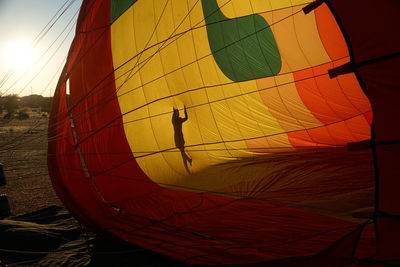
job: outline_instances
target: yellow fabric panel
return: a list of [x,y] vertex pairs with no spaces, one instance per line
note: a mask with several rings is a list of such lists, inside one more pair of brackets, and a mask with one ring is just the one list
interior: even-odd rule
[[[150,27],[154,27],[153,16],[148,16],[149,12],[138,12],[137,9],[131,8],[112,25],[111,30],[112,39],[111,44],[113,52],[114,69],[128,61],[132,56],[137,56],[127,64],[115,71],[115,77],[122,77],[116,80],[116,88],[122,87],[117,92],[122,113],[128,112],[149,102],[149,100],[158,99],[170,95],[165,79],[160,79],[153,82],[153,86],[148,86],[141,87],[142,84],[147,83],[156,77],[164,74],[162,66],[159,59],[160,55],[157,55],[158,60],[144,61],[156,52],[157,46],[138,55],[137,51],[142,51],[144,48],[149,46],[148,41],[152,33],[142,34],[138,21],[146,19],[146,23]],[[149,116],[160,113],[162,106],[171,106],[170,98],[155,105],[151,108],[147,107],[138,109],[123,116],[124,128],[135,156],[139,157],[150,153],[154,151],[158,151],[160,146],[166,146],[161,142],[164,141],[154,137],[160,134],[157,128],[155,129],[154,124],[165,121],[161,116],[157,117],[153,117],[149,120]],[[174,166],[170,168],[165,168],[161,170],[154,168],[149,162],[156,159],[166,165],[171,165],[178,160],[165,160],[164,154],[155,154],[157,155],[147,156],[145,161],[140,165],[145,173],[153,172],[155,176],[166,174],[173,179],[178,179],[178,175]],[[140,70],[152,69],[152,75],[147,71],[139,71],[139,67],[143,68]],[[130,70],[129,77],[122,74]],[[152,43],[156,41],[155,34],[152,38]],[[169,153],[173,156],[177,153]],[[131,99],[135,99],[133,104]],[[173,134],[169,137],[173,139]],[[167,133],[161,133],[165,136]]]
[[[257,14],[277,10],[309,3],[314,1],[312,0],[217,0],[219,6],[221,11],[223,12],[225,16],[229,18],[240,17],[252,14]],[[267,22],[270,23],[270,21]]]
[[[245,160],[237,161],[233,161],[229,164],[217,164],[221,163],[221,159],[227,161],[232,159],[228,158],[223,159],[223,154],[219,155],[218,151],[225,148],[225,146],[220,144],[214,145],[207,145],[206,149],[213,152],[218,157],[209,159],[209,165],[214,165],[210,168],[205,168],[193,173],[190,179],[183,179],[179,181],[178,185],[202,191],[203,190],[210,190],[214,191],[224,187],[231,186],[246,181],[250,181],[256,177],[262,177],[265,170],[254,168],[245,168],[250,162]],[[228,149],[229,147],[233,153],[234,148],[238,147],[243,144],[241,143],[227,143]],[[248,155],[252,157],[252,154]]]
[[238,132],[238,125],[236,119],[233,115],[228,102],[226,101],[217,101],[219,102],[214,102],[210,104],[211,110],[212,110],[215,121],[218,126],[219,131],[223,140],[227,141],[238,140],[243,139],[243,136],[239,128]]
[[246,15],[253,14],[252,7],[249,0],[241,1],[217,0],[219,1],[217,1],[221,11],[229,18],[233,18]]
[[[133,58],[137,54],[136,45],[133,38],[134,34],[133,19],[133,9],[129,9],[111,28],[111,34],[114,38],[111,43],[113,54],[112,53],[114,65],[117,93],[121,110],[126,112],[133,108],[128,99],[132,98],[136,99],[136,106],[140,106],[146,103],[142,88],[140,86],[142,83],[138,74],[134,75],[129,79],[130,70],[134,67],[136,61],[134,60],[128,62],[127,64],[123,65],[129,58]],[[134,123],[135,127],[124,127],[126,135],[133,138],[132,142],[139,142],[140,136],[136,136],[134,130],[140,127],[142,129],[151,130],[149,121],[142,120]],[[149,114],[147,109],[141,109],[136,112],[123,116],[123,124],[133,124],[132,121],[143,118],[147,118]],[[148,143],[143,147],[143,151],[152,149],[154,141]],[[120,42],[131,48],[132,49],[118,49]],[[131,88],[135,88],[138,87],[138,90],[130,90]]]
[[[247,93],[244,97],[248,105],[249,110],[254,120],[258,122],[259,127],[263,133],[263,137],[264,136],[270,135],[271,131],[274,134],[280,133],[284,131],[282,125],[277,123],[278,119],[274,115],[269,107],[264,104],[260,96],[259,92],[250,92],[252,93]],[[272,117],[264,116],[265,112],[268,112],[272,114]],[[273,120],[270,119],[273,118]]]
[[[200,187],[200,189],[210,189],[224,186],[225,180],[221,178],[217,172],[202,181],[189,180],[184,178],[188,173],[184,166],[182,156],[174,141],[174,128],[171,121],[173,107],[181,109],[180,117],[184,116],[182,108],[186,104],[189,118],[182,126],[187,155],[194,160],[189,168],[192,174],[208,170],[208,166],[217,164],[240,157],[251,157],[252,153],[247,148],[246,139],[285,133],[278,121],[271,114],[259,95],[256,81],[234,83],[225,76],[217,65],[210,50],[206,28],[197,26],[204,25],[202,6],[194,0],[184,1],[174,0],[152,1],[139,1],[112,24],[111,31],[113,61],[116,68],[141,51],[136,58],[115,72],[115,77],[132,68],[131,78],[124,84],[123,79],[115,81],[117,88],[123,84],[118,94],[121,112],[125,113],[133,109],[138,109],[123,116],[125,133],[132,151],[139,165],[153,181],[166,184],[175,184]],[[165,152],[143,157],[144,152],[149,153],[161,150]],[[232,179],[229,183],[236,183],[243,178]],[[194,4],[195,6],[189,16],[185,17]],[[291,146],[280,139],[280,144],[284,143],[286,148]],[[198,27],[181,35],[194,26]],[[158,26],[154,29],[161,16]],[[140,107],[148,102],[146,107]],[[174,35],[172,39],[166,40]]]
[[[260,106],[263,102],[259,95],[253,93],[258,91],[258,87],[256,81],[246,81],[244,82],[238,83],[241,89],[242,96],[236,99],[242,103],[237,105],[238,116],[246,118],[243,121],[243,125],[248,128],[249,127],[253,128],[254,130],[258,129],[262,132],[253,133],[252,135],[248,135],[248,138],[253,138],[257,136],[270,135],[280,133],[285,131],[281,126],[277,120],[270,112],[268,107],[264,105],[264,107]],[[249,107],[250,105],[246,104],[250,101],[252,102],[251,106],[253,107],[251,110]],[[255,110],[257,108],[258,111],[262,111],[263,115]],[[246,108],[243,108],[243,104],[247,106]],[[243,131],[249,130],[245,128]]]
[[[114,68],[115,69],[119,68],[127,59],[132,58],[137,55],[137,51],[135,40],[129,37],[135,36],[134,30],[132,16],[133,18],[133,9],[128,9],[123,17],[122,16],[115,22],[111,28],[111,36],[118,36],[119,40],[124,43],[132,49],[126,50],[121,50],[113,49],[112,56],[113,56]],[[124,34],[125,32],[129,32],[129,34]],[[115,42],[111,44],[116,46]],[[116,64],[117,61],[120,64]]]
[[[203,58],[210,55],[211,52],[208,43],[208,39],[204,18],[201,7],[198,3],[189,15],[189,19],[191,24],[194,28],[191,32],[196,52],[196,58],[199,59]],[[201,12],[196,12],[199,8]]]
[[[173,18],[170,14],[172,13],[172,8],[171,1],[162,0],[158,1],[154,1],[150,0],[152,1],[145,1],[148,2],[154,2],[154,12],[149,16],[154,17],[154,23],[157,23],[158,19],[159,21],[156,30],[156,35],[158,39],[159,42],[169,39],[174,28],[173,22]],[[139,23],[139,24],[143,29],[143,23]],[[150,9],[150,3],[148,4],[147,3],[145,4],[149,6]],[[135,3],[136,6],[139,3]],[[154,24],[153,29],[154,30],[155,26]],[[151,30],[150,33],[152,32]]]
[[292,146],[288,138],[287,134],[280,134],[271,136],[246,140],[246,143],[250,150],[255,154],[260,154],[280,152],[280,151],[287,152]]
[[216,86],[220,84],[220,80],[216,69],[214,66],[215,61],[212,55],[210,55],[200,60],[199,59],[198,64],[201,74],[203,78],[203,86],[206,87],[205,89],[209,98],[209,101],[214,101],[225,98],[224,97],[221,88],[221,86]]

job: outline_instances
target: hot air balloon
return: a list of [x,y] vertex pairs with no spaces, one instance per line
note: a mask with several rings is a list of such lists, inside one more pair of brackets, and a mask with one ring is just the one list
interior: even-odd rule
[[190,264],[219,265],[284,263],[318,267],[328,262],[334,266],[342,266],[360,260],[379,262],[399,260],[400,217],[399,181],[400,143],[399,108],[400,38],[398,27],[399,1],[277,0],[264,1],[254,0],[157,0],[83,0],[77,24],[76,34],[55,93],[49,122],[48,167],[54,188],[65,205],[81,223],[98,233],[113,236]]

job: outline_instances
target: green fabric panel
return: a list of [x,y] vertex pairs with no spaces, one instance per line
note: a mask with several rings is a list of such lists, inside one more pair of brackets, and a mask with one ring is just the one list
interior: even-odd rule
[[226,76],[234,81],[243,81],[272,76],[278,74],[281,68],[281,57],[273,34],[268,24],[263,17],[255,14],[243,17],[229,19],[221,12],[216,0],[202,0],[203,11],[207,27],[207,31],[210,47],[214,57],[219,67]]
[[132,5],[138,0],[111,0],[110,3],[110,22],[111,24],[120,16]]

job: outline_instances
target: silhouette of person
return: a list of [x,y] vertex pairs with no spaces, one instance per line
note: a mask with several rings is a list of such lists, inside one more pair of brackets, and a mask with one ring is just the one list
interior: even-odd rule
[[176,147],[181,151],[181,153],[182,157],[184,166],[187,172],[190,173],[190,171],[187,163],[188,161],[191,166],[192,164],[192,160],[187,154],[185,151],[185,142],[182,130],[182,125],[188,118],[186,108],[186,106],[184,106],[184,111],[185,117],[183,118],[182,119],[179,115],[179,110],[174,108],[173,107],[172,123],[174,127],[174,138]]

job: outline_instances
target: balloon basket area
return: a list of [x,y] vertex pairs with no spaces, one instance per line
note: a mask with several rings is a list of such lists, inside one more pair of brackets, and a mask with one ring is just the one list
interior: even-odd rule
[[9,202],[8,199],[7,195],[3,194],[1,195],[0,196],[0,219],[2,219],[10,215],[11,215]]

